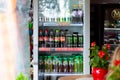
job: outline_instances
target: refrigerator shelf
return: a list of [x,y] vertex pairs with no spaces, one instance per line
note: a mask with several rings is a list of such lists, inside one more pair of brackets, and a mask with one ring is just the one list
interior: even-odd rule
[[79,51],[83,51],[83,48],[82,47],[76,48],[46,48],[43,47],[39,48],[39,51],[70,51],[68,52],[72,51],[76,51],[74,52]]
[[[120,45],[120,44],[109,44],[112,46],[116,46]],[[104,45],[106,45],[105,43]]]
[[104,30],[120,30],[120,28],[104,28]]
[[47,22],[43,23],[43,26],[78,26],[83,27],[83,23],[76,23],[64,22]]
[[83,75],[83,73],[82,72],[76,73],[58,73],[56,72],[52,73],[54,72],[49,73],[45,73],[41,72],[40,74],[39,72],[39,76],[43,75],[46,76],[66,76],[70,75],[68,76],[73,75]]

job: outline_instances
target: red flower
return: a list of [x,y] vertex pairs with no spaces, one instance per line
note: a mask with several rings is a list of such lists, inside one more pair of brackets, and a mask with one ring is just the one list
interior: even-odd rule
[[96,44],[96,42],[92,42],[91,45],[91,47],[94,47]]
[[108,50],[110,50],[110,44],[106,44]]
[[109,58],[107,55],[105,59],[108,60]]
[[120,64],[120,60],[115,60],[114,64],[115,66],[119,66]]
[[98,52],[99,57],[102,58],[105,56],[105,52],[101,50]]

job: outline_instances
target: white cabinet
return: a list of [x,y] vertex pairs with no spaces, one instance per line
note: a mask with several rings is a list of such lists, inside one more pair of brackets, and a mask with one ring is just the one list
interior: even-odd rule
[[33,56],[34,60],[34,80],[55,80],[59,77],[61,76],[72,75],[77,75],[90,74],[89,57],[90,51],[89,53],[90,39],[90,1],[88,0],[34,0],[33,3],[34,8],[32,9],[34,10],[33,15],[34,15],[33,18],[34,19],[33,23],[34,27],[33,26],[34,31],[33,36],[33,40],[34,48],[33,46],[34,58]]

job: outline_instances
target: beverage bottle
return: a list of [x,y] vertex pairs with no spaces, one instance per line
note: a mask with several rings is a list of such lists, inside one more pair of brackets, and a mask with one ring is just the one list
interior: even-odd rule
[[72,15],[72,23],[76,23],[76,5],[74,3],[73,7],[71,15]]
[[60,32],[60,47],[65,47],[65,35],[64,30],[61,29]]
[[83,57],[84,56],[80,55],[80,72],[83,72]]
[[44,42],[43,44],[44,39],[43,34],[43,30],[41,28],[39,31],[39,40],[38,44],[39,42],[39,47],[43,47],[43,46]]
[[77,42],[78,47],[83,47],[83,35],[82,34],[78,34],[78,44]]
[[79,71],[80,65],[79,56],[75,56],[74,61],[74,72],[78,73]]
[[53,56],[53,69],[52,67],[53,71],[54,72],[58,72],[59,70],[57,69],[59,69],[58,65],[59,61],[57,56]]
[[54,33],[52,28],[49,33],[50,37],[49,35],[49,47],[54,47]]
[[58,69],[58,72],[63,72],[63,67],[62,58],[60,56],[58,59],[58,67],[57,65]]
[[78,32],[73,32],[72,36],[73,40],[73,47],[77,47],[77,43],[78,39],[77,40],[78,36]]
[[69,72],[73,72],[74,70],[74,64],[73,57],[71,55],[68,59],[70,60],[68,60],[69,66]]
[[79,21],[78,19],[79,23],[83,23],[83,14],[82,5],[80,3],[78,6],[79,9],[78,10],[79,19],[78,17]]
[[46,28],[44,31],[44,47],[48,47],[48,40],[49,42],[48,38],[49,40],[48,30]]
[[49,57],[45,56],[44,57],[44,71],[47,72],[48,72],[48,65],[47,58]]
[[52,62],[53,64],[52,60],[52,56],[48,56],[47,62],[48,66],[47,68],[48,72],[52,72],[53,70],[52,69],[52,64],[53,66]]
[[44,61],[42,56],[39,56],[39,68],[40,72],[44,72]]
[[66,46],[68,47],[72,47],[72,33],[71,35],[69,31],[66,31]]
[[55,47],[59,47],[60,38],[59,37],[59,29],[56,29],[55,32]]
[[64,57],[63,60],[63,72],[68,72],[68,61],[66,57]]

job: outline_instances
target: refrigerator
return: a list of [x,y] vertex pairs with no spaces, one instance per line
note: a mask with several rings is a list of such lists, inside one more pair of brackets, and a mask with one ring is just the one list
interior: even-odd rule
[[64,76],[79,75],[90,74],[89,58],[90,50],[89,52],[90,40],[90,26],[89,18],[90,20],[89,7],[89,0],[34,0],[33,3],[33,31],[34,29],[33,36],[33,60],[34,58],[33,65],[33,79],[36,80],[57,80],[61,77]]
[[[92,22],[91,27],[93,34],[94,32],[93,36],[91,33],[91,35],[96,38],[92,39],[91,40],[91,41],[95,41],[93,40],[97,41],[97,44],[101,46],[103,45],[110,44],[111,48],[110,47],[109,53],[112,55],[116,47],[119,46],[120,42],[120,35],[119,37],[120,33],[120,4],[114,4],[110,3],[106,4],[108,3],[105,3],[101,4],[91,4],[91,24]],[[92,16],[93,15],[95,16]]]

